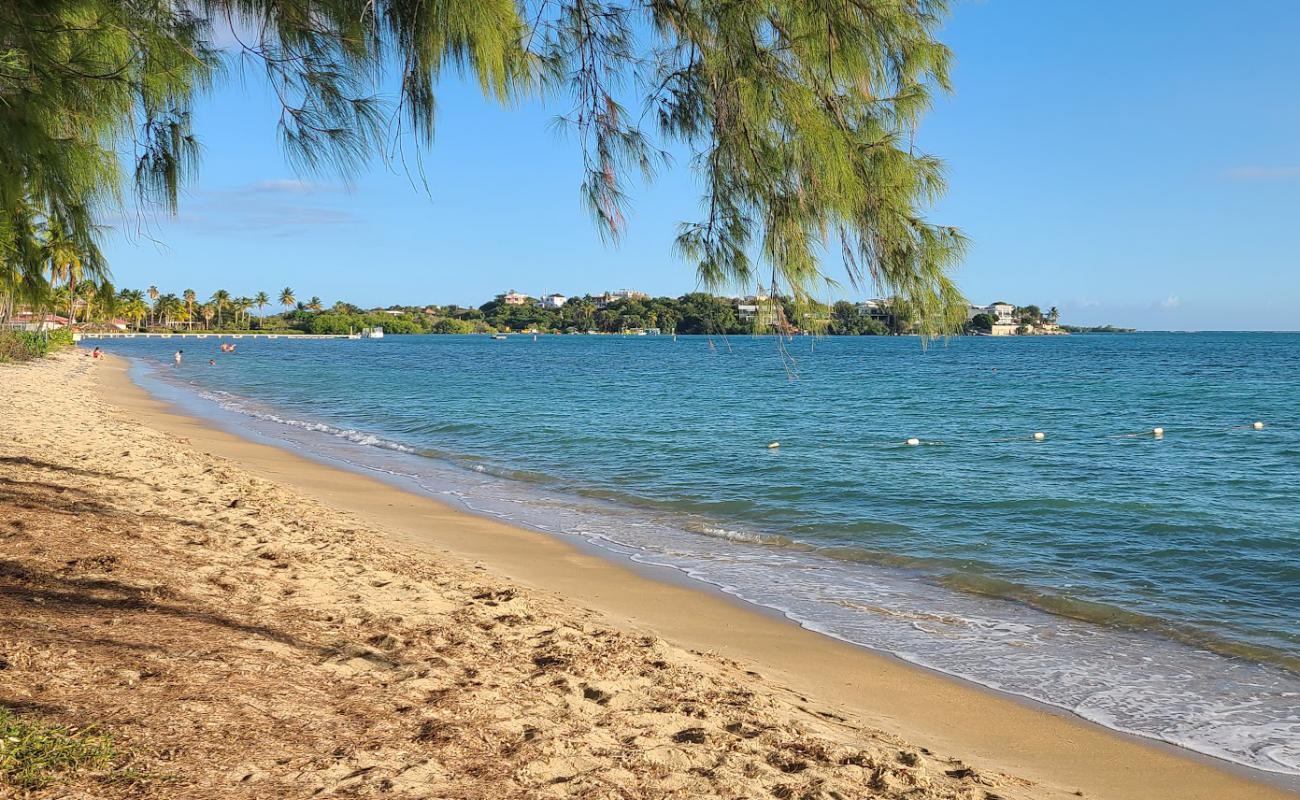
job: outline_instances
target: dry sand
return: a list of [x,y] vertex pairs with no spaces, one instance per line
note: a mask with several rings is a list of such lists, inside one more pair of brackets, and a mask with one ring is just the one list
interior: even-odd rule
[[1280,798],[1292,795],[1174,750],[1136,741],[827,639],[708,593],[648,578],[545,536],[475,517],[376,481],[243,440],[168,411],[130,384],[119,361],[93,362],[76,353],[25,366],[0,366],[5,411],[0,417],[0,703],[41,721],[102,725],[127,751],[111,776],[88,775],[42,791],[47,796],[182,797],[658,798],[665,797],[890,798]]

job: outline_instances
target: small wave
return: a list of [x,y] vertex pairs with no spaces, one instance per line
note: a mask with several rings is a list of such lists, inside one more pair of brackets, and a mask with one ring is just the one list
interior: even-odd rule
[[203,391],[200,395],[215,402],[224,409],[257,419],[299,429],[328,434],[357,444],[405,453],[416,454],[417,449],[404,444],[380,437],[368,432],[350,428],[342,428],[318,422],[295,419],[281,416],[272,412],[257,409],[241,399],[226,392],[218,391]]
[[969,572],[953,572],[939,577],[938,581],[948,588],[1002,600],[1011,600],[1054,615],[1106,627],[1154,634],[1221,655],[1269,664],[1300,674],[1300,657],[1270,648],[1222,638],[1204,630],[1128,610],[1105,603],[1049,593],[1012,582]]
[[783,536],[733,528],[729,528],[702,522],[690,522],[682,526],[687,530],[695,533],[736,542],[783,547],[789,547],[804,550],[813,548]]

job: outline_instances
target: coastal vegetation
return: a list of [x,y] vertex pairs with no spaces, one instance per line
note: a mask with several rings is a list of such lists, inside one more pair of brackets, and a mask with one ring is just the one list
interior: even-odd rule
[[[741,298],[694,292],[676,297],[655,297],[632,291],[565,298],[533,298],[513,292],[502,294],[478,306],[423,304],[366,309],[342,300],[327,306],[316,296],[300,302],[291,286],[282,288],[277,298],[283,310],[267,314],[272,296],[264,291],[239,296],[221,288],[202,301],[192,288],[176,294],[156,288],[113,290],[112,285],[84,283],[75,293],[65,286],[54,291],[61,304],[71,294],[66,321],[86,330],[261,332],[323,334],[344,334],[377,327],[394,334],[463,334],[509,332],[569,333],[635,333],[644,331],[688,335],[790,334],[849,335],[913,335],[925,332],[915,307],[900,297],[862,302],[802,303],[793,297],[758,294]],[[1045,313],[1036,306],[1015,307],[1014,320],[1021,334],[1032,332],[1060,318],[1055,308]],[[988,333],[998,321],[985,312],[972,316],[963,329],[968,334]],[[61,325],[66,318],[51,318]],[[17,318],[31,319],[30,312]]]
[[1135,333],[1137,329],[1131,328],[1119,327],[1111,325],[1093,326],[1076,326],[1062,325],[1062,329],[1069,333],[1100,333],[1104,334],[1117,333]]
[[28,331],[22,330],[0,331],[0,363],[27,361],[43,357],[51,352],[73,344],[72,331],[65,329],[47,331]]
[[[926,212],[944,188],[942,163],[915,147],[915,132],[935,93],[948,90],[949,50],[935,37],[947,14],[946,1],[812,4],[791,0],[755,4],[585,0],[450,0],[437,6],[393,0],[209,0],[197,4],[161,0],[15,0],[0,9],[0,135],[6,154],[0,173],[0,324],[15,304],[42,306],[61,285],[71,298],[88,282],[100,298],[109,273],[99,245],[105,225],[119,216],[156,210],[174,214],[197,173],[201,139],[194,127],[194,100],[222,81],[260,77],[283,106],[276,131],[289,161],[304,174],[334,173],[348,179],[374,159],[389,158],[399,140],[432,145],[439,82],[452,70],[476,83],[487,100],[510,106],[530,97],[549,105],[578,145],[580,195],[602,237],[617,243],[626,231],[630,183],[653,176],[674,151],[700,175],[702,215],[679,228],[674,247],[711,291],[763,283],[768,293],[791,298],[774,309],[776,326],[798,327],[836,276],[828,271],[823,253],[841,253],[848,282],[905,298],[918,333],[954,332],[964,320],[964,300],[949,276],[965,249],[959,230],[927,221]],[[170,324],[176,309],[155,310],[151,292],[147,324]],[[232,297],[209,304],[218,327],[226,326]]]

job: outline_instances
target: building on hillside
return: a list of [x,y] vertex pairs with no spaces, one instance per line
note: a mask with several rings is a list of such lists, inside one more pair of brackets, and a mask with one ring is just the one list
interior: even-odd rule
[[640,291],[624,289],[612,292],[607,291],[602,295],[596,298],[598,308],[604,308],[613,303],[623,300],[644,300],[649,298],[648,294]]
[[968,306],[967,317],[968,322],[978,315],[985,314],[991,316],[996,324],[1013,325],[1018,325],[1019,321],[1016,316],[1016,306],[1000,301],[984,306],[972,305]]
[[1017,335],[1020,325],[1012,322],[999,322],[993,324],[990,331],[990,335],[995,336],[1010,336]]
[[1014,324],[1018,322],[1016,318],[1016,307],[1012,304],[999,301],[985,307],[984,312],[990,314],[998,324]]
[[512,288],[510,291],[500,296],[500,298],[505,305],[521,306],[527,304],[530,298],[527,296],[519,293]]
[[750,297],[738,302],[736,306],[737,318],[744,323],[754,323],[760,328],[768,328],[775,327],[778,321],[777,308],[775,303],[764,298]]
[[883,324],[889,324],[892,317],[890,309],[890,302],[886,299],[877,298],[866,300],[856,304],[856,307],[859,312]]
[[537,304],[540,308],[547,309],[558,309],[564,306],[568,299],[565,295],[554,293],[553,294],[543,295]]

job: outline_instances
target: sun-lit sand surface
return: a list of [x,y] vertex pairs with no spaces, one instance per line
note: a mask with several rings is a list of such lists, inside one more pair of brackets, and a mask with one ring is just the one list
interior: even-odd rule
[[[80,777],[74,791],[101,797],[264,797],[359,796],[464,798],[641,797],[912,798],[1266,798],[1291,796],[1211,764],[1008,700],[808,632],[712,595],[647,578],[543,536],[506,526],[174,416],[130,385],[120,361],[92,362],[79,352],[24,366],[0,367],[5,397],[0,436],[0,704],[64,724],[98,724],[115,735],[135,781]],[[66,797],[69,788],[54,786],[42,793]]]

